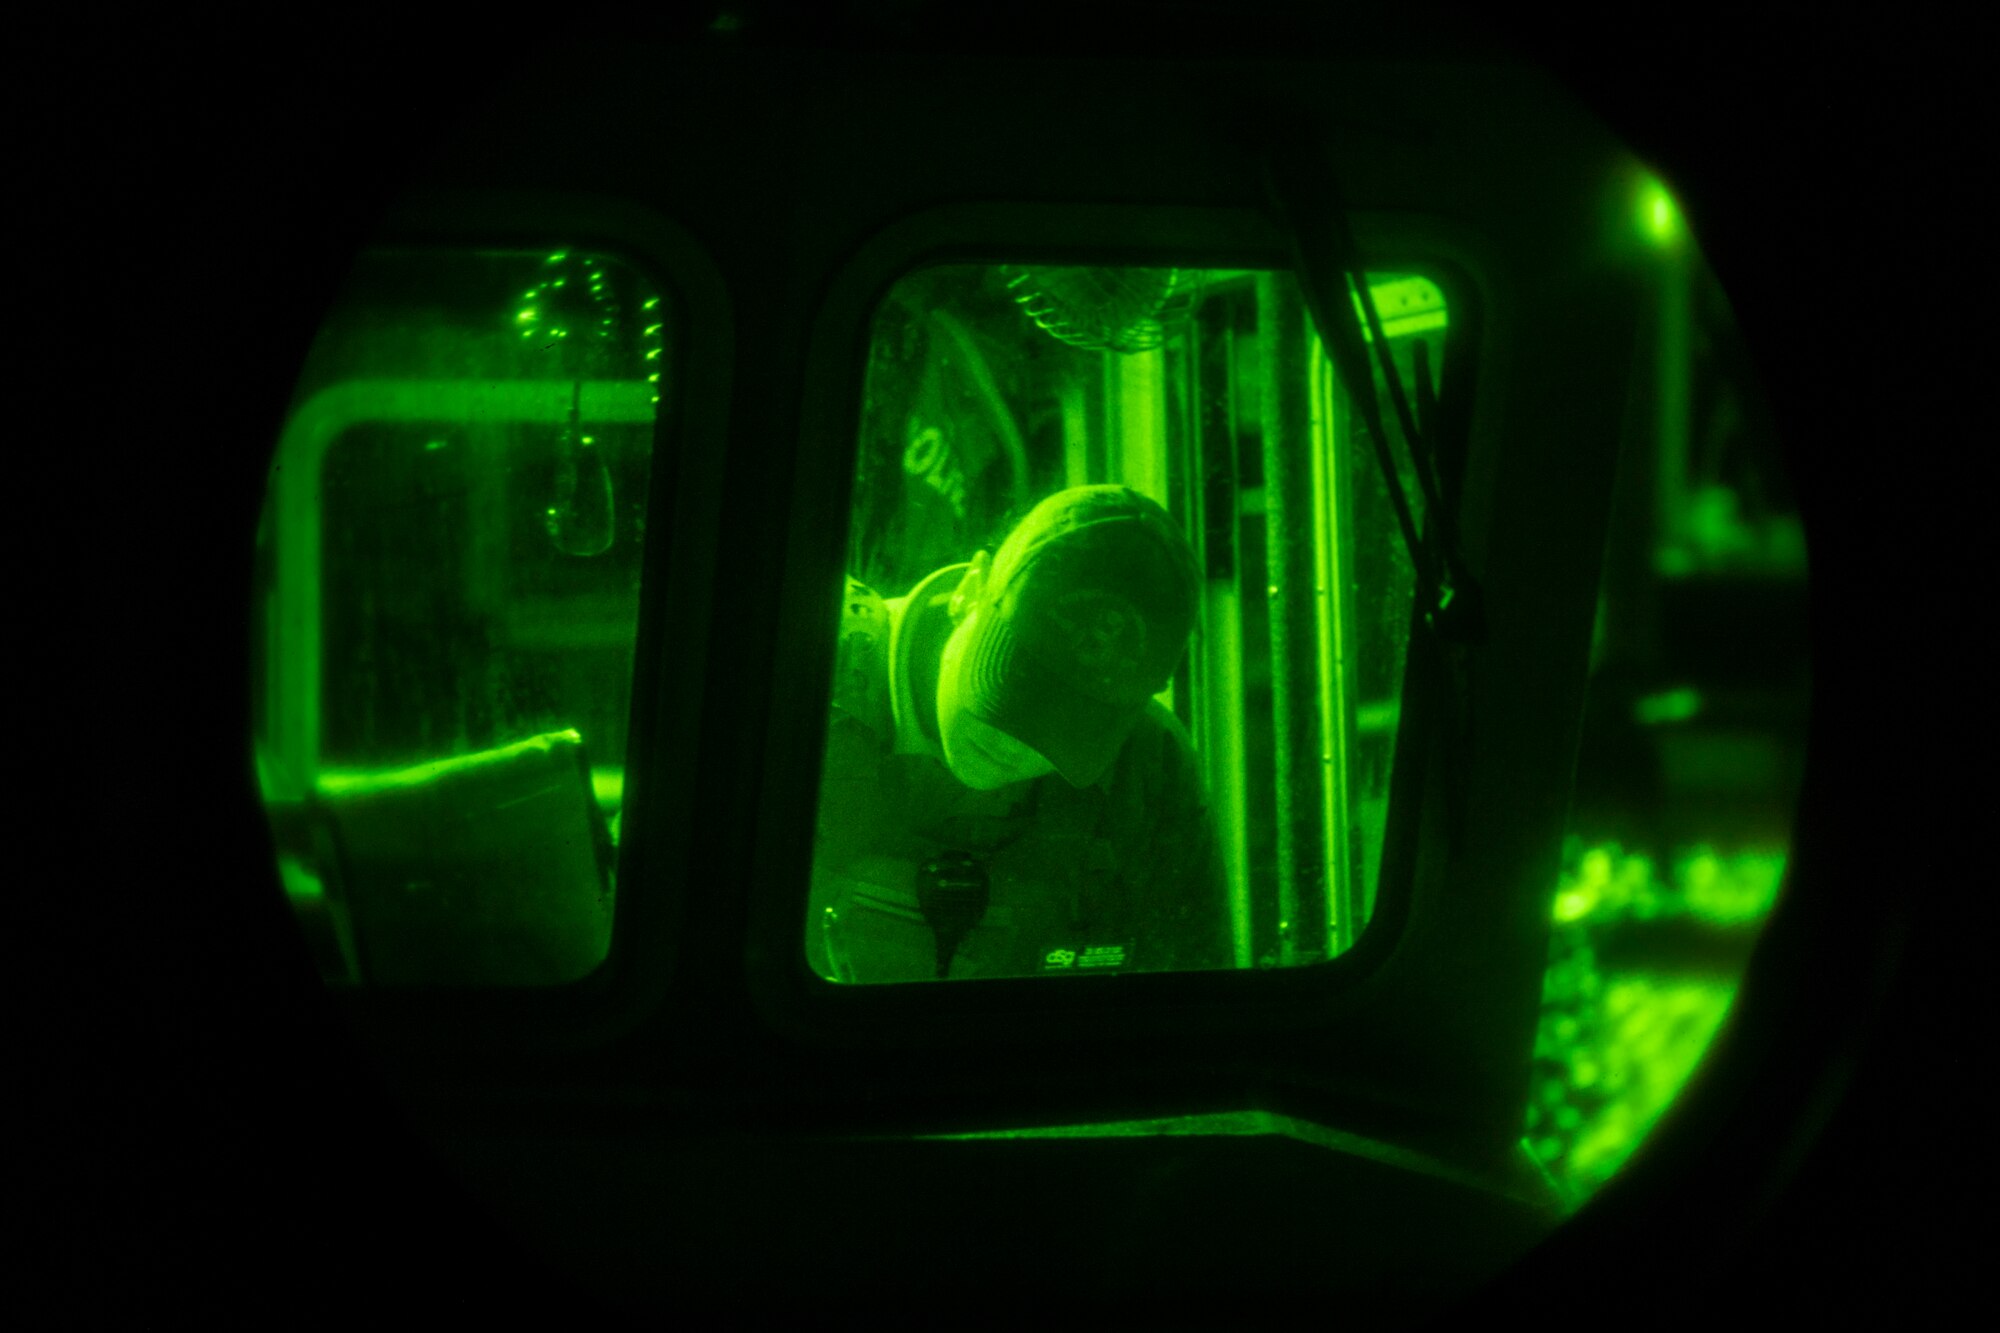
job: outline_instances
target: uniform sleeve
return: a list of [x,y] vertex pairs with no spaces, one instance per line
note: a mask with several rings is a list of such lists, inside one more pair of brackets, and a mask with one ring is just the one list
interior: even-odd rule
[[1226,875],[1198,760],[1184,729],[1170,712],[1155,704],[1124,760],[1129,768],[1114,792],[1112,819],[1123,834],[1115,840],[1125,849],[1121,868],[1131,903],[1140,956],[1136,961],[1139,971],[1226,969],[1233,960]]

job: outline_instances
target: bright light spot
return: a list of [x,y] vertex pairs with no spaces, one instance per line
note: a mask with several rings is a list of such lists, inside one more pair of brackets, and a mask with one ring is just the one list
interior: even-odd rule
[[1583,880],[1590,885],[1601,885],[1609,881],[1612,867],[1612,857],[1608,850],[1600,847],[1591,849],[1582,859],[1580,869]]
[[1643,697],[1636,701],[1634,707],[1635,720],[1641,725],[1657,725],[1688,720],[1698,715],[1702,708],[1703,700],[1701,693],[1692,687],[1683,687],[1661,693]]
[[517,315],[517,322],[526,323],[533,321],[537,315],[537,309],[530,307],[520,311]]
[[1558,894],[1555,903],[1555,919],[1560,922],[1576,921],[1588,915],[1597,902],[1598,894],[1593,889],[1575,888]]
[[1643,229],[1650,240],[1662,247],[1672,244],[1678,237],[1680,229],[1679,209],[1665,185],[1656,179],[1648,179],[1641,193],[1640,217]]

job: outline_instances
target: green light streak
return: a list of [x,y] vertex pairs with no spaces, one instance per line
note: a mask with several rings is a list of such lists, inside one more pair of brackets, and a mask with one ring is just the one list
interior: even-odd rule
[[907,1137],[925,1141],[1027,1140],[1114,1138],[1281,1136],[1478,1189],[1491,1190],[1495,1183],[1451,1166],[1427,1154],[1279,1114],[1253,1110],[1135,1120],[1002,1129],[949,1134],[912,1135]]
[[1342,522],[1347,509],[1339,480],[1343,441],[1336,438],[1334,369],[1316,335],[1308,361],[1311,410],[1311,470],[1316,619],[1321,757],[1326,774],[1321,786],[1328,907],[1328,939],[1324,942],[1330,956],[1350,947],[1361,931],[1353,906],[1360,897],[1352,883],[1350,761],[1353,665],[1349,662],[1350,616],[1344,592],[1350,580],[1342,556]]
[[[420,781],[431,771],[449,760],[440,763],[399,769],[374,769],[352,768],[327,769],[320,771],[315,786],[322,795],[337,796],[379,791]],[[607,810],[622,807],[625,770],[621,767],[592,768],[591,777],[592,788],[596,801]]]

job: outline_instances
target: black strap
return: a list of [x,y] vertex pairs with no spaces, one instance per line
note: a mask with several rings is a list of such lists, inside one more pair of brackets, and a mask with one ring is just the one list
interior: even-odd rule
[[[1262,157],[1266,189],[1288,236],[1309,314],[1367,429],[1419,581],[1428,624],[1448,642],[1482,642],[1485,635],[1483,597],[1460,552],[1452,509],[1443,502],[1432,459],[1402,384],[1352,236],[1340,187],[1318,146],[1295,124],[1296,117],[1278,116],[1275,136],[1266,143]],[[1351,308],[1359,303],[1426,503],[1427,529],[1420,535],[1392,457],[1361,331]],[[1341,302],[1340,293],[1350,290],[1354,301]]]

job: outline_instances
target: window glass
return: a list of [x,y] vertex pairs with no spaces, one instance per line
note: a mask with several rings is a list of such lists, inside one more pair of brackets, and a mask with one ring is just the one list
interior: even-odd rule
[[650,457],[670,320],[659,295],[628,264],[587,251],[378,251],[364,256],[317,338],[276,453],[259,534],[261,654],[254,748],[287,893],[330,981],[369,984],[550,985],[579,979],[604,959],[609,945]]
[[[843,984],[1249,968],[1311,964],[1351,947],[1373,911],[1415,578],[1383,478],[1288,273],[998,265],[933,267],[905,276],[881,302],[872,330],[804,948],[818,974]],[[1421,405],[1433,399],[1447,312],[1441,289],[1423,276],[1382,273],[1369,282],[1405,384]],[[1421,514],[1414,475],[1402,484]]]

